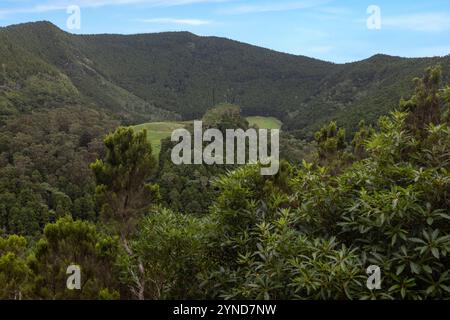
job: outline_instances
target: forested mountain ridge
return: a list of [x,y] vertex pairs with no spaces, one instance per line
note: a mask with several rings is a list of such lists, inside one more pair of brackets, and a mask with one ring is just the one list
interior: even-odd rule
[[3,72],[3,84],[0,90],[0,114],[2,115],[30,109],[52,107],[60,107],[68,105],[82,105],[111,111],[124,122],[154,121],[181,118],[172,112],[157,108],[153,105],[115,84],[103,76],[101,72],[93,67],[90,60],[79,49],[79,44],[74,40],[74,36],[60,30],[52,24],[45,22],[29,24],[24,24],[0,29],[0,35],[2,42],[0,49],[0,59]]
[[[395,107],[399,99],[412,93],[413,85],[411,79],[420,75],[427,66],[442,64],[445,81],[450,73],[450,56],[439,58],[409,59],[380,55],[358,62],[340,65],[305,57],[286,54],[216,37],[201,37],[185,32],[131,35],[75,35],[64,32],[48,22],[37,22],[12,26],[0,29],[0,60],[3,74],[0,78],[0,114],[13,113],[21,105],[51,106],[55,104],[87,104],[112,110],[123,120],[136,123],[151,120],[177,119],[182,118],[186,120],[200,117],[213,105],[223,102],[240,104],[244,115],[263,115],[276,116],[282,120],[286,129],[294,131],[301,137],[310,137],[321,125],[335,119],[349,129],[355,130],[361,118],[372,122]],[[37,86],[39,90],[40,101],[32,101],[36,96],[34,90]],[[16,88],[25,89],[18,93]]]
[[441,65],[443,72],[443,81],[447,83],[450,79],[450,56],[429,58],[402,58],[379,54],[362,61],[339,65],[322,80],[314,95],[310,97],[299,107],[297,111],[291,112],[290,116],[283,118],[288,128],[294,130],[300,130],[300,136],[310,136],[324,124],[334,119],[341,125],[352,132],[357,131],[357,125],[362,118],[369,123],[375,123],[380,116],[388,113],[396,108],[400,99],[410,96],[413,91],[415,78],[420,77],[423,71],[430,66]]

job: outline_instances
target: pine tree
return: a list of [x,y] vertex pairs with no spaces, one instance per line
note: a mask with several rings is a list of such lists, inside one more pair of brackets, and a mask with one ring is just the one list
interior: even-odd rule
[[[97,202],[101,209],[101,216],[107,222],[120,234],[121,242],[129,257],[135,257],[129,242],[134,232],[137,222],[152,202],[156,199],[158,192],[157,188],[147,183],[156,165],[151,146],[146,137],[146,131],[135,133],[131,128],[119,128],[113,133],[107,136],[104,141],[107,151],[105,160],[97,160],[91,167],[94,173],[97,184],[96,191]],[[143,300],[145,291],[144,270],[143,264],[139,260],[137,270],[130,267],[129,271],[135,281],[131,289],[136,298]]]

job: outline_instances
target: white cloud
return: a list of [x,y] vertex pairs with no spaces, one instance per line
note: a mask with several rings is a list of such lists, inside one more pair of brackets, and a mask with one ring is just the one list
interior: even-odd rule
[[181,25],[196,26],[207,25],[212,23],[213,22],[208,20],[192,19],[185,19],[165,18],[154,18],[152,19],[139,19],[138,21],[146,23],[165,24],[172,24]]
[[16,14],[31,13],[41,13],[45,12],[61,10],[65,10],[68,6],[47,5],[36,5],[38,6],[28,7],[16,8],[0,9],[0,17],[5,17]]
[[299,1],[284,3],[263,3],[251,5],[240,5],[220,10],[219,14],[220,13],[225,14],[238,14],[257,13],[270,12],[289,11],[293,10],[306,9],[310,8],[317,7],[330,2],[332,0],[318,0],[312,1],[306,0],[304,1]]
[[382,27],[387,27],[417,31],[428,32],[439,32],[443,31],[450,30],[450,14],[442,13],[425,13],[421,14],[416,14],[404,15],[385,17],[382,14]]
[[0,9],[0,17],[3,17],[16,14],[29,13],[40,13],[53,11],[66,10],[67,7],[73,5],[77,5],[83,8],[95,8],[109,6],[113,6],[137,4],[146,4],[158,7],[162,7],[179,6],[203,3],[218,3],[227,2],[231,0],[51,0],[53,1],[48,1],[43,4],[25,7],[17,7],[5,9]]

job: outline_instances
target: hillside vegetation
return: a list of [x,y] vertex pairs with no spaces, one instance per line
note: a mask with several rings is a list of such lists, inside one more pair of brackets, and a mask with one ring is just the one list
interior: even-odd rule
[[[450,74],[449,57],[410,59],[378,55],[360,62],[338,65],[300,56],[288,55],[221,38],[196,36],[185,32],[126,36],[114,35],[74,35],[63,32],[50,23],[42,22],[0,28],[0,299],[336,299],[450,299]],[[170,158],[175,143],[169,139],[172,130],[182,127],[192,131],[192,119],[202,119],[205,127],[219,130],[282,126],[280,138],[280,170],[275,176],[261,176],[260,165],[175,165]],[[74,264],[82,266],[82,290],[67,290],[67,266]],[[372,265],[381,267],[383,288],[374,291],[366,288],[367,268]]]
[[[220,299],[307,299],[320,300],[375,299],[415,300],[450,299],[450,110],[450,88],[441,85],[441,69],[430,67],[416,83],[414,94],[398,104],[398,110],[379,118],[377,129],[361,122],[357,133],[346,139],[346,130],[331,122],[315,133],[310,158],[299,163],[281,161],[279,172],[273,176],[261,176],[259,164],[237,166],[175,165],[170,161],[171,141],[163,140],[158,165],[145,132],[119,126],[100,142],[96,137],[118,124],[99,111],[72,107],[23,115],[7,123],[7,128],[0,133],[0,299]],[[223,131],[230,128],[249,128],[237,105],[221,104],[204,114],[203,121]],[[67,267],[70,263],[82,266],[83,281],[81,290],[67,290]],[[366,287],[368,267],[374,265],[381,269],[381,290]]]
[[64,32],[48,22],[40,22],[0,28],[0,63],[2,70],[0,81],[0,114],[7,115],[45,106],[50,107],[67,104],[80,103],[112,111],[115,117],[125,123],[142,123],[148,121],[173,121],[198,119],[212,106],[225,102],[239,104],[245,116],[272,116],[282,120],[285,130],[291,131],[298,137],[311,139],[315,131],[331,120],[336,120],[350,131],[356,132],[360,119],[375,124],[378,117],[392,110],[400,98],[410,95],[413,89],[412,78],[419,76],[426,67],[438,64],[442,65],[445,81],[450,74],[450,57],[418,59],[408,59],[379,55],[360,62],[338,65],[305,57],[285,54],[218,37],[201,37],[185,32],[133,35],[74,35]]

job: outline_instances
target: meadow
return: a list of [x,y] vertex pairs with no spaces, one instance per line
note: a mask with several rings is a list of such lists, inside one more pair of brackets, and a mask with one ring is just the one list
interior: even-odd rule
[[246,118],[250,125],[250,126],[254,126],[255,124],[258,128],[265,129],[281,129],[282,123],[281,121],[276,118],[272,117],[254,116]]
[[[147,137],[152,146],[154,155],[157,156],[159,155],[161,148],[161,141],[166,138],[170,137],[173,131],[180,128],[183,128],[192,123],[192,121],[169,121],[165,122],[151,122],[138,125],[133,127],[135,132],[139,132],[143,130],[147,130]],[[256,126],[262,129],[280,129],[282,125],[281,121],[273,117],[254,116],[252,117],[248,117],[246,118],[250,125],[251,126]]]

